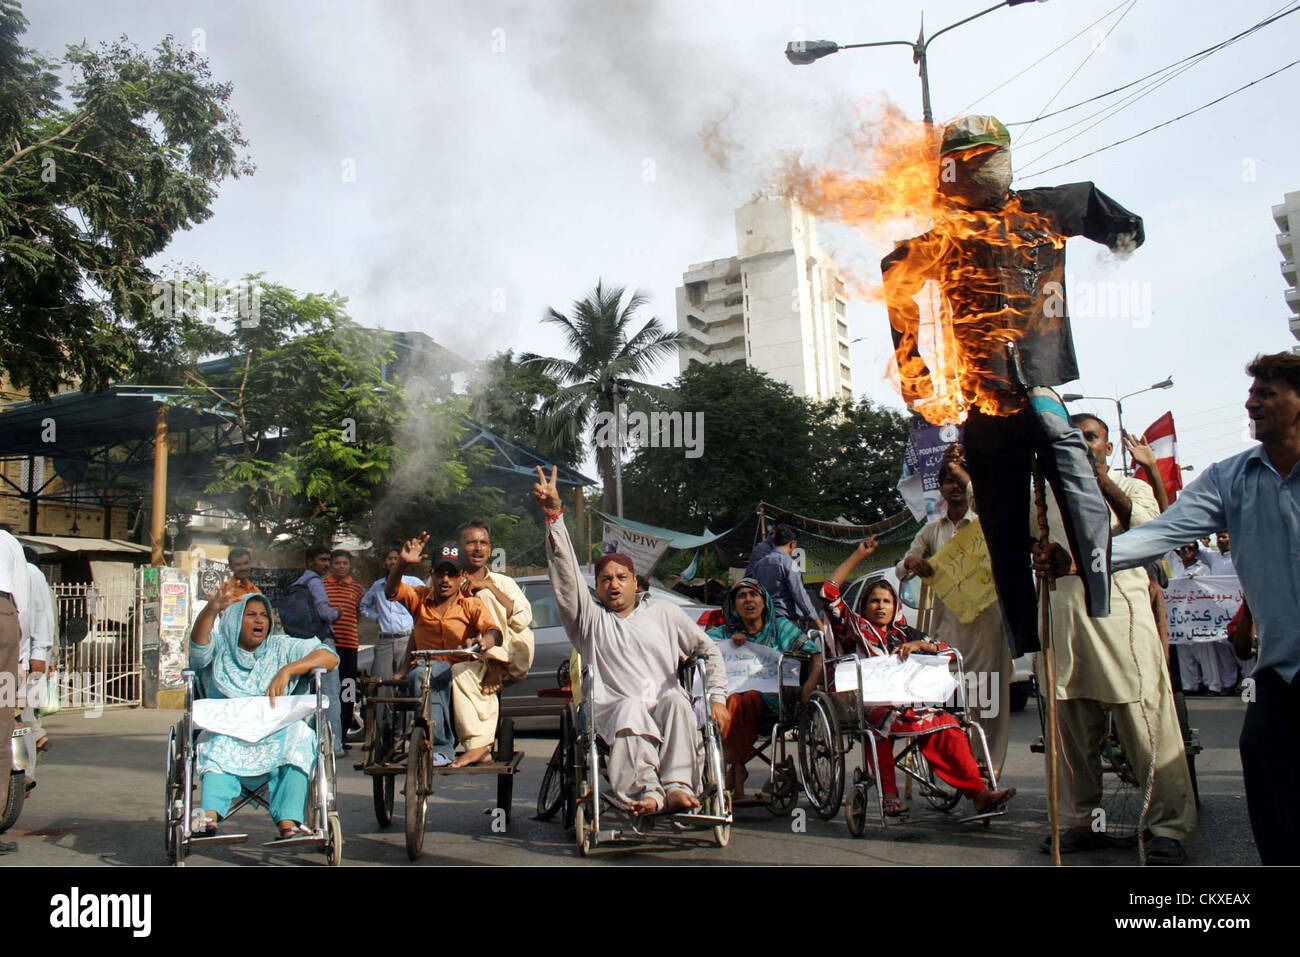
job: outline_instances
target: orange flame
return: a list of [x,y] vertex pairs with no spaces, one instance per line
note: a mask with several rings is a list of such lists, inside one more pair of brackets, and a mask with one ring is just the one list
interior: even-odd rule
[[1006,356],[1006,346],[1050,318],[1007,296],[995,256],[980,254],[987,247],[1025,248],[1050,243],[1059,248],[1065,241],[1047,217],[1025,210],[1014,196],[997,210],[968,209],[950,201],[936,188],[949,160],[939,161],[940,131],[905,118],[897,106],[885,102],[850,137],[855,165],[866,172],[806,167],[797,159],[788,162],[782,190],[818,217],[851,226],[875,246],[902,246],[897,237],[912,235],[887,274],[889,279],[860,290],[862,298],[887,305],[897,344],[888,375],[909,405],[933,424],[962,423],[973,406],[988,414],[1006,414],[1018,407],[1013,384],[993,372],[995,359]]

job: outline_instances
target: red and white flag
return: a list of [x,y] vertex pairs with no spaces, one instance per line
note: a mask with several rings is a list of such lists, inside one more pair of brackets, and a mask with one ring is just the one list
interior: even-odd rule
[[[1176,498],[1177,492],[1183,488],[1181,477],[1182,472],[1177,460],[1177,441],[1172,412],[1167,412],[1146,429],[1142,436],[1150,446],[1157,459],[1157,466],[1164,483],[1171,504]],[[1149,481],[1143,468],[1139,467],[1135,475],[1145,481]]]

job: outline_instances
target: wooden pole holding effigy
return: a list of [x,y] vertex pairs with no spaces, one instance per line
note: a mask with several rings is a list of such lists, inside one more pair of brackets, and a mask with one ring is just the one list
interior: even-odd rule
[[[1040,576],[1038,584],[1039,619],[1042,671],[1046,687],[1046,729],[1045,752],[1047,763],[1047,796],[1051,834],[1051,858],[1054,866],[1061,866],[1059,811],[1059,778],[1055,652],[1052,637],[1050,594],[1056,584],[1049,576]],[[1044,479],[1035,454],[1033,468],[1034,494],[1040,545],[1046,546],[1050,539]]]

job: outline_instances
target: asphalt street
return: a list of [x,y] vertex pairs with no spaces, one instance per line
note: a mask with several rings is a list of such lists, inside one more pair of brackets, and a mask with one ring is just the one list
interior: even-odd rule
[[[517,739],[526,755],[516,782],[513,820],[507,833],[493,833],[491,811],[496,799],[495,775],[442,777],[429,807],[424,853],[415,864],[559,864],[588,866],[681,863],[864,865],[1046,865],[1049,859],[1036,849],[1047,828],[1043,757],[1028,747],[1040,732],[1033,702],[1013,718],[1013,739],[1002,781],[1020,789],[1007,815],[987,825],[958,823],[965,802],[952,816],[935,811],[914,796],[910,819],[885,830],[870,820],[863,839],[850,837],[842,813],[829,821],[820,820],[804,803],[792,818],[776,818],[760,807],[739,810],[729,847],[599,852],[585,861],[577,857],[570,836],[559,823],[533,819],[537,787],[556,738],[539,735]],[[165,865],[162,824],[165,739],[177,712],[124,708],[94,718],[67,712],[45,719],[54,744],[39,769],[39,786],[32,792],[16,826],[3,837],[20,842],[19,852],[0,858],[0,865]],[[1259,863],[1247,820],[1237,741],[1245,705],[1237,698],[1189,698],[1192,721],[1205,748],[1196,760],[1201,798],[1200,825],[1187,846],[1190,863],[1201,865],[1249,865]],[[375,824],[369,780],[348,763],[342,764],[338,789],[345,841],[344,864],[410,866],[404,846],[400,784],[394,823],[383,831]],[[231,820],[253,837],[246,845],[211,848],[188,859],[189,866],[247,865],[324,866],[320,853],[269,852],[258,843],[275,835],[266,813],[249,807]],[[1107,849],[1066,857],[1069,866],[1137,864],[1137,849]],[[751,767],[750,786],[761,784],[765,776],[756,761]]]

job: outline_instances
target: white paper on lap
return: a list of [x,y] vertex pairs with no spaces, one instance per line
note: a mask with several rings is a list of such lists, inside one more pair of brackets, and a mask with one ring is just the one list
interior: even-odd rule
[[834,677],[834,689],[838,692],[851,691],[861,686],[863,704],[913,705],[939,705],[949,701],[957,687],[957,681],[950,673],[948,656],[913,654],[904,661],[893,655],[838,662]]
[[778,695],[782,683],[788,685],[799,685],[800,663],[798,659],[787,659],[784,668],[785,674],[783,683],[778,673],[778,665],[781,655],[777,650],[751,641],[737,646],[731,638],[716,641],[727,669],[727,694],[731,695],[750,690]]
[[193,716],[196,726],[204,730],[226,735],[250,742],[256,742],[294,723],[312,717],[317,696],[313,695],[278,696],[273,707],[268,697],[201,699],[193,703]]

